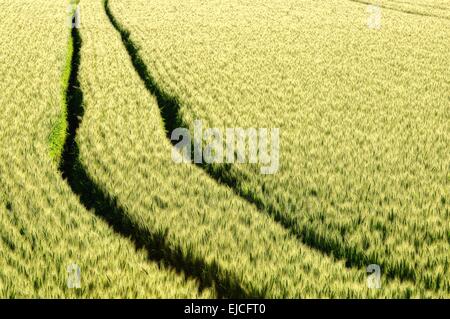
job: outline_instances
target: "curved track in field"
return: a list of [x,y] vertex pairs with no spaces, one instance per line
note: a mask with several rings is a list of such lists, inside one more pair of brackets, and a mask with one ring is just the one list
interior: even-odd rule
[[392,2],[400,4],[413,5],[418,7],[434,9],[443,10],[445,11],[450,9],[450,7],[446,7],[444,6],[427,4],[419,3],[414,3],[406,1],[392,0],[391,0]]
[[238,280],[229,275],[226,280],[219,280],[217,274],[220,270],[216,264],[206,264],[202,259],[191,256],[185,256],[181,249],[170,247],[167,242],[167,232],[151,233],[144,227],[128,218],[123,208],[118,205],[115,199],[110,196],[98,185],[92,179],[79,159],[79,149],[76,139],[76,135],[84,114],[83,103],[83,95],[78,78],[78,71],[80,63],[80,49],[82,45],[82,40],[77,29],[72,29],[73,47],[72,64],[67,93],[67,111],[68,133],[64,146],[60,167],[61,174],[67,181],[73,192],[79,196],[80,201],[87,210],[94,210],[95,214],[103,219],[119,234],[126,238],[130,238],[134,243],[137,249],[145,249],[148,253],[149,260],[156,262],[188,277],[199,281],[201,290],[211,287],[215,289],[218,297],[231,298],[248,298],[239,285]]
[[[368,5],[374,5],[385,9],[394,11],[406,14],[420,16],[439,19],[450,20],[450,17],[432,14],[430,13],[421,12],[410,10],[398,8],[392,6],[381,4],[382,3],[378,4],[368,1],[364,0],[348,0],[348,1],[361,4]],[[433,8],[438,9],[435,7],[430,7]],[[442,8],[437,8],[440,9]]]

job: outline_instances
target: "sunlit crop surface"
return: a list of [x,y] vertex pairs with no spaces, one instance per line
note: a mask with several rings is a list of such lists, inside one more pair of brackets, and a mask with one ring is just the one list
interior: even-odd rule
[[[96,298],[236,298],[418,298],[450,297],[450,0],[303,0],[83,0],[75,2],[32,0],[0,0],[0,242],[0,298]],[[206,128],[280,128],[279,168],[270,174],[261,174],[261,163],[175,163],[170,135],[175,128],[186,128],[193,134],[196,119]],[[380,289],[371,289],[366,270],[369,265],[381,267]],[[71,27],[70,15],[78,22]]]
[[[66,26],[66,5],[61,1],[6,1],[0,0],[1,39],[0,48],[0,106],[0,298],[107,297],[199,297],[198,285],[192,280],[187,281],[173,270],[164,269],[148,259],[147,253],[138,250],[132,242],[115,233],[103,220],[84,208],[59,173],[55,158],[59,158],[55,140],[60,133],[54,132],[66,126],[60,120],[65,106],[63,92],[67,78],[67,56],[71,54],[70,31]],[[81,289],[69,289],[67,270],[76,264],[81,270]]]
[[110,0],[112,11],[130,33],[132,41],[140,48],[140,54],[162,90],[178,99],[183,126],[192,128],[195,119],[201,119],[211,127],[279,127],[281,132],[280,170],[274,175],[261,175],[256,165],[234,165],[223,175],[234,182],[229,184],[243,198],[259,207],[261,213],[272,216],[304,242],[320,251],[340,258],[357,267],[373,263],[380,264],[389,277],[413,281],[419,286],[446,294],[450,291],[449,258],[450,238],[449,205],[450,41],[450,23],[448,19],[410,12],[406,7],[431,14],[437,7],[447,16],[449,1],[424,1],[416,5],[387,0],[382,6],[395,6],[396,10],[380,7],[380,26],[370,26],[369,16],[374,10],[373,6],[353,1],[197,1],[144,1]]

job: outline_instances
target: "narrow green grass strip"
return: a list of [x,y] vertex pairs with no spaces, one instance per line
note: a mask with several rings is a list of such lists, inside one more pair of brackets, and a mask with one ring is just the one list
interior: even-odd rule
[[61,105],[61,112],[59,117],[49,137],[50,149],[50,156],[56,164],[60,164],[65,142],[67,137],[68,122],[67,121],[67,109],[68,99],[67,95],[69,84],[70,76],[72,68],[72,60],[74,48],[73,37],[70,31],[68,31],[69,34],[68,39],[67,52],[65,64],[62,74],[61,79],[61,97],[60,101]]

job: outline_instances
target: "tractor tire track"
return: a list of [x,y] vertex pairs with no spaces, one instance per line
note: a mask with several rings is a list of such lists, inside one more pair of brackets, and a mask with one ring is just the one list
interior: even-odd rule
[[414,15],[419,16],[433,18],[445,20],[450,20],[450,18],[446,16],[443,16],[426,13],[410,10],[397,8],[379,3],[367,1],[368,0],[348,0],[348,1],[360,4],[377,6],[381,8],[398,12],[410,15]]
[[200,258],[184,253],[181,248],[170,244],[167,239],[168,231],[162,230],[151,234],[147,228],[132,220],[124,209],[118,204],[116,199],[107,194],[91,177],[79,157],[79,149],[76,139],[76,135],[84,114],[83,103],[83,93],[78,78],[78,74],[81,56],[80,51],[83,42],[78,31],[75,27],[71,34],[73,46],[70,75],[66,95],[68,133],[65,142],[59,169],[63,177],[86,209],[92,211],[106,222],[120,235],[131,240],[137,249],[145,249],[148,253],[148,259],[164,267],[175,270],[178,274],[182,274],[189,278],[196,279],[199,283],[200,292],[207,288],[214,288],[218,298],[246,298],[255,296],[248,297],[233,274],[227,274],[223,276],[224,272],[215,262],[207,264]]

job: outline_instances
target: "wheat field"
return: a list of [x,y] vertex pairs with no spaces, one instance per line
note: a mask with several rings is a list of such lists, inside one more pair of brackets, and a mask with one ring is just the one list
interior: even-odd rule
[[[4,1],[0,0],[1,41],[0,72],[2,77],[0,101],[0,298],[450,298],[450,0],[325,1],[157,0]],[[279,128],[279,167],[274,174],[261,174],[261,163],[176,163],[171,133],[179,127],[195,136],[195,124],[200,120],[206,128]],[[368,287],[367,266],[375,264],[381,268],[380,290]],[[79,287],[73,289],[68,281],[71,266],[79,268]],[[74,18],[80,18],[76,27],[69,25]]]

